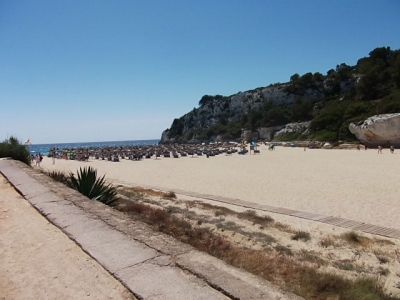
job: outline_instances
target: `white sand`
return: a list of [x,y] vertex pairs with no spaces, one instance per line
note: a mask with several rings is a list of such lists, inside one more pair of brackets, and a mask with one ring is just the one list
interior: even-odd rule
[[277,147],[275,151],[268,151],[264,145],[259,155],[247,155],[243,156],[236,154],[229,156],[223,154],[215,157],[193,157],[146,159],[139,161],[123,160],[119,163],[92,159],[88,162],[69,161],[57,159],[54,166],[52,160],[46,157],[42,164],[42,168],[50,170],[76,171],[81,166],[91,166],[97,169],[100,174],[106,174],[107,179],[116,183],[124,182],[139,186],[148,185],[158,186],[164,190],[177,189],[238,199],[258,203],[345,218],[393,228],[400,229],[400,155],[391,153],[386,148],[381,155],[375,150],[314,150],[299,148],[289,148]]

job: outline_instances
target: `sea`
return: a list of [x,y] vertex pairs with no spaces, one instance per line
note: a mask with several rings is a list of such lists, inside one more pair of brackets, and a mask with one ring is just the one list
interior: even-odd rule
[[156,140],[142,140],[120,141],[115,141],[93,142],[71,143],[64,143],[42,144],[32,144],[27,146],[29,151],[34,154],[36,153],[40,153],[43,155],[48,155],[50,148],[57,148],[60,150],[67,148],[67,149],[90,148],[112,147],[127,146],[138,146],[153,145],[157,145],[160,140],[158,139]]

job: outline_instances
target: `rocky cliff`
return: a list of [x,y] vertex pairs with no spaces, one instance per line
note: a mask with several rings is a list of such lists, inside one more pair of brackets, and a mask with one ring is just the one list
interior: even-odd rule
[[387,147],[392,145],[396,147],[400,147],[400,113],[395,113],[393,114],[388,114],[376,115],[369,118],[362,122],[357,123],[350,123],[349,128],[350,132],[354,134],[360,142],[370,147],[374,147],[381,146]]
[[[304,88],[301,92],[293,93],[290,92],[291,83],[287,83],[271,85],[267,87],[244,92],[240,92],[234,95],[226,97],[221,96],[211,100],[181,117],[173,122],[170,129],[165,130],[162,134],[161,139],[161,143],[177,142],[178,138],[185,141],[197,141],[197,133],[201,130],[205,129],[222,122],[228,123],[238,121],[245,115],[254,110],[260,109],[268,102],[273,106],[280,106],[289,104],[294,102],[297,97],[304,101],[324,99],[326,91],[330,89],[328,82],[322,81],[309,88]],[[266,127],[262,127],[244,134],[249,137],[267,140],[271,140],[274,134],[285,127],[285,124],[278,126]],[[357,78],[353,80],[347,80],[340,83],[340,87],[344,92],[355,85]],[[215,141],[220,140],[220,136],[213,136],[209,139]]]
[[269,140],[279,136],[281,140],[296,139],[309,139],[311,133],[313,140],[334,142],[345,141],[354,141],[354,134],[363,142],[370,145],[387,144],[398,144],[399,127],[395,117],[375,116],[365,121],[349,126],[350,122],[357,122],[371,115],[400,113],[400,50],[392,50],[388,47],[380,47],[371,51],[368,56],[358,60],[356,65],[352,66],[341,63],[323,75],[319,72],[313,73],[309,72],[301,76],[297,73],[292,75],[289,82],[274,84],[267,87],[262,87],[228,96],[214,95],[216,96],[205,95],[200,99],[198,107],[180,117],[173,120],[171,127],[162,133],[161,143],[176,142],[224,141],[244,139],[251,140]]

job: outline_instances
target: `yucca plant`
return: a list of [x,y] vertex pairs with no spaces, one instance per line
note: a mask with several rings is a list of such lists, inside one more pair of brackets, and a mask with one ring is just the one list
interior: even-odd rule
[[73,188],[90,199],[98,201],[110,206],[115,206],[117,201],[118,201],[116,188],[110,184],[106,184],[104,177],[98,178],[97,175],[97,170],[90,167],[80,168],[77,174],[78,178],[75,178],[74,174],[70,172],[70,177],[72,188]]

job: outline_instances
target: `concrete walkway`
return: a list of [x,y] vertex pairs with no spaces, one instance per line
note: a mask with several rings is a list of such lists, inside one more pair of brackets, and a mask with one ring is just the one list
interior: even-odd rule
[[41,215],[6,181],[0,173],[0,299],[26,300],[49,299],[102,299],[131,300],[136,299],[131,292],[72,241],[61,231]]
[[[117,279],[138,299],[303,299],[292,294],[282,291],[279,287],[248,273],[230,266],[215,258],[195,250],[189,246],[161,233],[152,231],[150,227],[144,224],[133,220],[123,214],[95,201],[91,201],[77,192],[55,182],[47,176],[19,162],[11,160],[0,160],[0,172],[31,205],[79,246],[113,276]],[[42,257],[48,265],[53,260],[53,264],[61,275],[64,271],[53,257]],[[7,244],[16,244],[20,241],[7,241]],[[109,296],[95,299],[110,299]],[[13,239],[9,234],[8,239]],[[86,283],[91,286],[91,281]],[[25,284],[21,282],[16,284]]]

